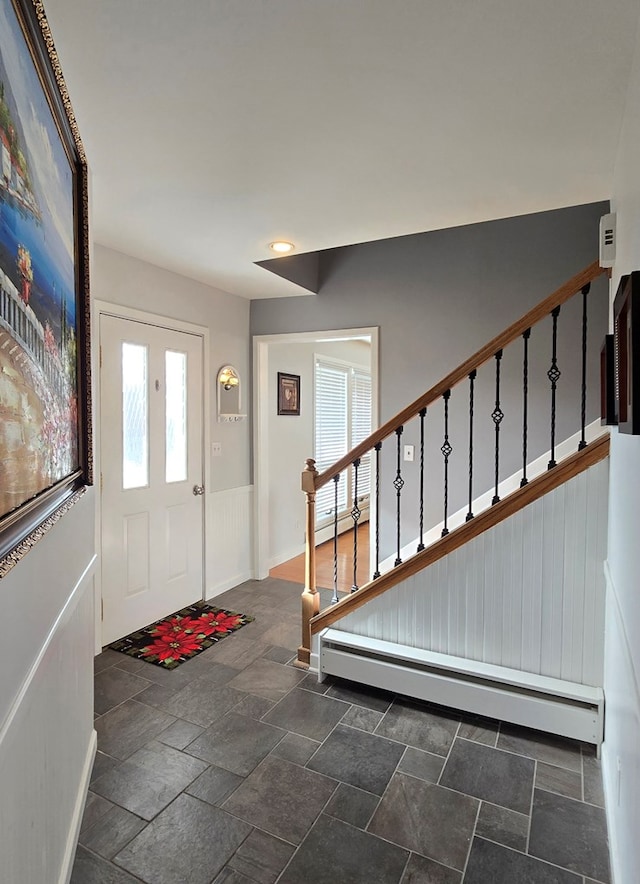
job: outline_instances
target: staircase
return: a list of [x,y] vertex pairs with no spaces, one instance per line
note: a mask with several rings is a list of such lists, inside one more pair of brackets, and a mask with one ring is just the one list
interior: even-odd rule
[[[593,343],[591,284],[606,272],[595,263],[576,275],[321,474],[310,459],[301,477],[306,499],[306,557],[299,664],[317,670],[320,678],[333,674],[434,702],[601,744],[603,716],[600,630],[602,563],[605,556],[608,435],[593,419],[597,411],[596,378],[599,361]],[[335,586],[331,605],[321,612],[315,578],[315,492],[333,481],[336,497],[341,476],[351,466],[356,489],[361,458],[370,453],[374,465],[371,507],[371,581],[357,587],[359,509],[352,510],[354,591],[340,600]],[[402,441],[407,426],[420,437],[417,483],[403,470]],[[505,465],[515,464],[520,459],[519,475],[504,479]],[[549,446],[541,459],[539,443],[541,428],[545,427]],[[442,521],[433,529],[437,485]],[[416,538],[411,549],[403,538],[414,525]],[[337,555],[338,520],[336,507],[333,545]],[[405,525],[407,508],[412,510],[409,530]],[[475,488],[492,489],[478,498]],[[385,571],[385,552],[392,565]],[[531,451],[534,436],[539,450]]]

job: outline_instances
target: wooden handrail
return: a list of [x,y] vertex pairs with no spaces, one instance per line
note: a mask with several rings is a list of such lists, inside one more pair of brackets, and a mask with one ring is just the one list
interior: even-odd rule
[[497,336],[430,389],[388,421],[330,467],[315,477],[315,490],[319,489],[378,444],[415,416],[423,409],[442,397],[445,392],[467,377],[471,371],[478,368],[493,357],[497,351],[501,350],[550,313],[556,307],[564,303],[589,283],[608,272],[605,268],[601,268],[597,260],[566,282],[526,314]]
[[315,634],[385,592],[393,586],[410,577],[501,522],[513,514],[602,460],[609,455],[610,439],[608,433],[566,459],[550,470],[532,480],[525,486],[517,489],[498,503],[452,531],[447,535],[395,568],[379,577],[312,618],[310,625],[311,635]]

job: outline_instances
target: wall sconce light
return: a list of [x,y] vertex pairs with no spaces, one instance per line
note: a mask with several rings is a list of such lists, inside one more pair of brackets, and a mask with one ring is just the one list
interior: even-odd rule
[[223,367],[218,374],[218,383],[222,385],[226,391],[228,391],[235,387],[239,386],[239,378],[237,373],[232,366],[228,365]]
[[240,378],[236,369],[230,365],[225,365],[218,371],[216,384],[217,392],[218,418],[219,422],[236,422],[244,420],[247,415],[241,414],[241,392]]

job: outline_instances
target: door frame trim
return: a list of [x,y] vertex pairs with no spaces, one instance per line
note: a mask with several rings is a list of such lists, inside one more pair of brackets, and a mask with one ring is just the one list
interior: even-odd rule
[[[98,344],[92,348],[92,370],[94,381],[93,413],[95,482],[97,487],[95,497],[95,547],[102,560],[102,500],[100,487],[101,475],[101,448],[102,440],[100,420],[101,386],[100,351],[100,322],[103,315],[150,325],[174,331],[192,334],[202,339],[202,398],[203,421],[202,456],[204,485],[207,490],[203,512],[203,526],[202,599],[206,596],[207,578],[206,534],[207,524],[207,504],[211,486],[211,463],[206,454],[210,450],[211,418],[210,331],[207,327],[175,318],[148,312],[99,299],[92,301],[92,339]],[[95,571],[94,607],[95,611],[95,654],[99,654],[102,649],[102,563]]]
[[[269,457],[268,442],[269,416],[268,399],[270,378],[269,371],[269,348],[271,344],[302,343],[348,339],[369,336],[371,344],[372,416],[372,425],[377,428],[379,419],[379,326],[369,327],[310,331],[253,336],[253,440],[254,462],[254,563],[256,579],[263,579],[269,575]],[[300,501],[301,519],[304,512],[304,499],[301,492]],[[371,524],[375,518],[375,513],[372,509]],[[305,465],[300,464],[300,474]]]

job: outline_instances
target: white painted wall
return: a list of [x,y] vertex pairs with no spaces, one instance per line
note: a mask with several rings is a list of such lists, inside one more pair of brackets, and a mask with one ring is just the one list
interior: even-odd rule
[[[605,649],[605,675],[606,721],[603,765],[615,884],[637,881],[640,865],[640,682],[640,545],[638,541],[638,526],[640,522],[640,438],[621,434],[612,432],[608,566],[609,573]],[[611,282],[611,292],[615,293],[621,275],[640,269],[640,168],[638,164],[640,137],[640,35],[639,31],[615,170],[612,208],[617,214],[618,229],[617,258]]]
[[211,460],[213,485],[209,492],[250,485],[250,422],[227,424],[217,422],[215,379],[218,369],[228,363],[234,365],[240,374],[242,386],[243,411],[250,415],[250,386],[249,301],[212,288],[101,246],[95,245],[92,272],[92,294],[95,299],[193,323],[208,328],[210,333],[211,407],[211,439],[222,443],[222,455]]
[[92,294],[100,301],[202,326],[209,331],[210,413],[209,440],[222,443],[222,454],[215,457],[205,450],[209,468],[206,493],[205,544],[206,579],[205,596],[210,597],[253,575],[250,442],[251,438],[250,417],[241,422],[218,423],[215,379],[220,366],[231,364],[237,369],[241,380],[242,412],[251,415],[250,377],[249,301],[217,290],[96,244],[92,272]]
[[603,666],[605,584],[603,570],[607,536],[608,461],[604,460],[444,558],[337,622],[338,629],[382,640],[587,685],[602,686]]
[[93,567],[94,545],[94,492],[89,491],[0,583],[6,627],[0,649],[0,845],[1,881],[35,884],[62,884],[70,867],[95,750],[93,722],[93,641],[94,611]]
[[[351,341],[269,344],[269,362],[270,372],[268,401],[269,417],[268,447],[269,453],[269,532],[270,536],[269,567],[274,566],[304,551],[305,513],[305,500],[300,488],[300,475],[306,460],[314,455],[314,401],[313,394],[314,358],[316,354],[362,366],[371,366],[371,346],[366,341]],[[301,399],[300,416],[277,415],[277,371],[301,375]]]

